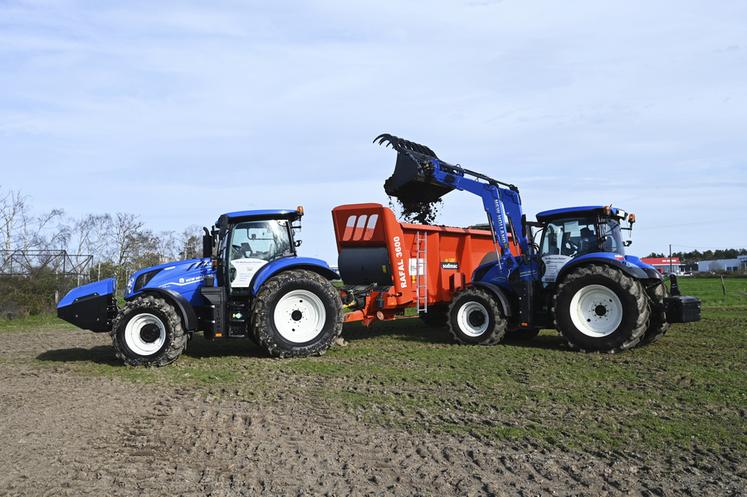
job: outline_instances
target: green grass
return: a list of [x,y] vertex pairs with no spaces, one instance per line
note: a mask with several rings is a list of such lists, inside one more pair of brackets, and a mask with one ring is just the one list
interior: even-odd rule
[[747,307],[747,278],[740,277],[726,278],[722,281],[726,290],[726,296],[723,292],[722,282],[719,278],[693,278],[684,277],[678,279],[682,294],[694,295],[700,298],[704,307]]
[[53,314],[38,314],[40,315],[29,316],[21,318],[13,319],[0,318],[0,332],[26,331],[30,328],[51,327],[66,327],[70,329],[74,329],[74,327],[60,320]]
[[[488,347],[455,346],[444,331],[425,328],[417,319],[375,325],[373,329],[347,325],[344,335],[350,346],[333,348],[323,357],[283,360],[268,359],[247,341],[208,342],[199,337],[193,339],[185,356],[172,366],[158,369],[129,368],[118,365],[109,346],[49,351],[34,361],[39,366],[62,366],[79,373],[161,385],[188,385],[257,402],[295,401],[322,404],[352,413],[369,423],[414,430],[470,434],[484,438],[584,449],[689,448],[693,447],[747,451],[747,279],[726,279],[727,297],[723,297],[720,279],[680,279],[683,293],[699,296],[704,302],[702,322],[674,326],[660,342],[615,356],[571,352],[553,330],[546,330],[532,342]],[[27,327],[48,326],[47,321],[28,321]],[[4,323],[0,330],[11,329]]]

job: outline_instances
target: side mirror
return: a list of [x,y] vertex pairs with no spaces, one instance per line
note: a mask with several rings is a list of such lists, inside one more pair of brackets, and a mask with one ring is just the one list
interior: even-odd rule
[[296,247],[300,247],[302,244],[302,240],[295,240],[294,245]]
[[625,247],[627,247],[631,245],[632,244],[632,240],[627,240],[623,241],[624,248]]
[[203,229],[205,233],[202,238],[202,258],[208,258],[212,257],[214,244],[213,241],[213,237],[208,228],[204,227]]

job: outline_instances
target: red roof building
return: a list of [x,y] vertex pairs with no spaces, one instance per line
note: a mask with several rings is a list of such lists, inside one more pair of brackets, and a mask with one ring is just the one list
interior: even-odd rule
[[661,273],[671,273],[679,274],[682,270],[682,265],[679,257],[672,257],[671,259],[667,257],[662,258],[656,257],[648,257],[644,258],[641,258],[641,261],[647,264],[654,266]]

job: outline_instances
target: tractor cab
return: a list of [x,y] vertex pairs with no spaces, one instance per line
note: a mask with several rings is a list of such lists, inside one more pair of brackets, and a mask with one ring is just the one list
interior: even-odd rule
[[203,240],[203,256],[214,258],[217,271],[218,286],[225,287],[233,293],[244,293],[248,292],[254,276],[266,264],[282,258],[296,256],[296,248],[302,242],[294,239],[295,230],[300,229],[300,224],[293,224],[303,216],[303,208],[299,206],[296,210],[285,210],[281,209],[242,211],[228,213],[221,215],[212,230],[205,229]]
[[[543,211],[536,215],[541,227],[541,240],[539,246],[539,254],[545,268],[542,282],[553,283],[561,267],[571,260],[578,257],[596,255],[617,260],[625,260],[625,247],[631,244],[630,240],[623,240],[622,230],[632,230],[632,225],[635,221],[635,216],[620,209],[609,206],[584,206]],[[627,222],[627,227],[620,224]]]

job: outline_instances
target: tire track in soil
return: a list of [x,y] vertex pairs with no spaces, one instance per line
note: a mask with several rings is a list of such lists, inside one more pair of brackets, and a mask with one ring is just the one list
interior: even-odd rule
[[661,454],[633,454],[624,452],[591,454],[540,448],[530,443],[494,443],[470,437],[422,432],[414,433],[363,424],[350,415],[291,391],[283,393],[283,400],[260,404],[235,398],[228,392],[211,392],[187,387],[169,388],[82,377],[60,367],[38,367],[22,362],[52,348],[91,347],[105,343],[99,336],[83,333],[38,333],[0,334],[0,359],[14,359],[0,364],[0,465],[0,495],[181,495],[185,496],[282,495],[392,495],[397,496],[462,495],[744,495],[747,477],[743,459],[706,452],[665,457]]

